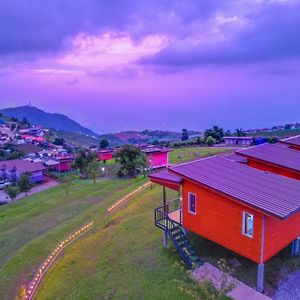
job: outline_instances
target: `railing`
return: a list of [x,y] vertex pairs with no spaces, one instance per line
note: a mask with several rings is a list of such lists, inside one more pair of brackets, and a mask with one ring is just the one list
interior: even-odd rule
[[166,206],[168,207],[168,211],[169,213],[180,209],[182,208],[182,198],[178,197],[180,198],[178,198],[168,201]]
[[167,229],[171,229],[171,225],[170,222],[169,213],[179,210],[180,210],[180,222],[175,222],[177,221],[171,220],[171,221],[181,225],[181,217],[182,211],[181,213],[182,203],[182,198],[177,198],[172,200],[168,201],[166,205],[159,207],[155,209],[155,225],[165,230]]

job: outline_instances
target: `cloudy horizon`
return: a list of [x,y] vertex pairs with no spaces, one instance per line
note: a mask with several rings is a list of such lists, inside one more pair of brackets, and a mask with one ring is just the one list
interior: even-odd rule
[[25,105],[29,102],[45,111],[63,113],[98,133],[126,130],[161,129],[180,130],[184,127],[195,130],[201,130],[216,123],[228,129],[261,127],[300,121],[297,109],[300,98],[300,17],[300,0],[217,1],[151,0],[146,1],[128,0],[107,1],[87,0],[56,0],[50,1],[2,0],[0,17],[0,108]]

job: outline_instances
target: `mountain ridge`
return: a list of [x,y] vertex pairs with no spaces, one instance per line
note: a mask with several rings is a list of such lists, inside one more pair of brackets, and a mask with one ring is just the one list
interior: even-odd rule
[[79,133],[91,136],[99,136],[96,133],[80,124],[67,116],[63,114],[57,113],[48,113],[37,107],[27,105],[25,106],[10,107],[8,108],[0,109],[0,113],[7,116],[17,118],[19,121],[25,118],[33,125],[41,125],[45,127],[50,129],[61,130],[72,132]]

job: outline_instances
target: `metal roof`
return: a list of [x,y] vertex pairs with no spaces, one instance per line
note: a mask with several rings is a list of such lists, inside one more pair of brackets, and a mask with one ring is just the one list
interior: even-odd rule
[[300,210],[300,181],[264,171],[261,171],[225,158],[215,156],[175,166],[169,169],[179,175],[195,181],[231,197],[242,203],[250,206],[264,213],[283,219]]
[[0,169],[7,169],[10,171],[14,169],[15,169],[21,174],[27,172],[32,172],[41,171],[45,169],[45,167],[39,162],[31,162],[28,160],[22,160],[14,159],[16,160],[11,160],[1,161],[0,164]]
[[182,177],[179,176],[167,170],[162,170],[164,171],[153,173],[154,174],[150,174],[147,176],[151,179],[155,179],[169,182],[177,184],[180,184],[182,181]]
[[300,172],[300,155],[299,151],[288,148],[283,146],[279,144],[263,144],[261,145],[236,151],[237,154],[256,159],[276,165],[291,169]]
[[296,136],[284,139],[279,142],[292,145],[300,146],[300,135]]

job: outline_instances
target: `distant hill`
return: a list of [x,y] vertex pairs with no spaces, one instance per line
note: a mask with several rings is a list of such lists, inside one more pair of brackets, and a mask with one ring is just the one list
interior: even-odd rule
[[36,107],[32,106],[21,106],[17,107],[1,109],[0,112],[4,115],[16,118],[21,121],[24,117],[33,125],[41,125],[49,129],[62,130],[77,133],[79,133],[91,136],[96,136],[98,135],[89,129],[82,126],[78,123],[66,116],[62,114],[56,113],[48,113]]
[[[139,131],[122,131],[124,132],[105,134],[100,136],[99,139],[107,139],[110,143],[111,146],[116,146],[126,144],[135,144],[148,143],[152,143],[156,141],[160,142],[161,141],[177,141],[181,140],[182,133],[180,132],[165,131],[157,130],[152,131],[150,130],[145,130],[141,132]],[[195,132],[190,132],[191,136]]]

